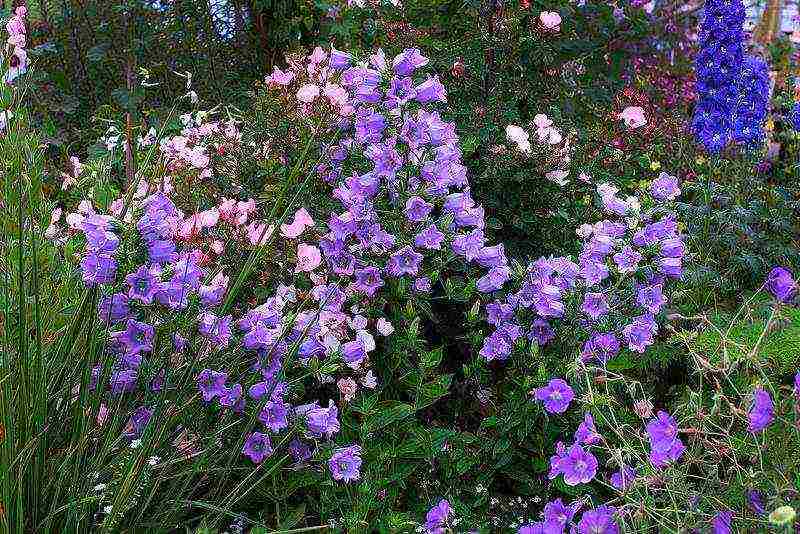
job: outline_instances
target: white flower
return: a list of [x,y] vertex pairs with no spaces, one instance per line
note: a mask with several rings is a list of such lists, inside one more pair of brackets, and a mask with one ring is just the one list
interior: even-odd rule
[[377,379],[373,374],[372,370],[368,370],[365,375],[361,380],[363,386],[369,389],[374,389],[377,385]]
[[394,331],[394,327],[389,321],[382,317],[377,320],[376,327],[378,331],[382,336],[387,337],[391,335]]
[[142,444],[142,442],[140,439],[136,439],[132,441],[131,442],[129,446],[131,449],[135,449],[139,448]]
[[528,153],[531,151],[531,147],[529,139],[529,134],[523,129],[517,125],[509,124],[506,128],[506,136],[508,140],[515,143],[521,152]]
[[570,181],[566,178],[570,175],[568,171],[560,170],[557,170],[546,173],[545,176],[546,178],[562,187],[566,185]]

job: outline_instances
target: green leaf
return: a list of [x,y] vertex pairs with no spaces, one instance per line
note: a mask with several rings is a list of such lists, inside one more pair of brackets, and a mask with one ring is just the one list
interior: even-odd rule
[[362,433],[369,434],[381,429],[395,422],[403,419],[414,413],[413,407],[408,404],[396,401],[387,401],[377,406],[378,412],[367,417],[362,424]]
[[432,381],[425,384],[420,387],[415,403],[416,411],[429,406],[448,393],[452,380],[452,374],[438,376]]

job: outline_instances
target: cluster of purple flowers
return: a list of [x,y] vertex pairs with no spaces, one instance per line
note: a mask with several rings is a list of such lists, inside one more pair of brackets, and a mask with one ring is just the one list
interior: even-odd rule
[[646,426],[651,448],[650,459],[654,467],[660,468],[665,466],[669,463],[678,460],[685,451],[685,446],[678,435],[678,428],[676,420],[667,413],[663,411],[659,411],[653,419]]
[[[634,197],[623,199],[617,196],[618,189],[602,183],[597,189],[606,212],[617,219],[606,219],[593,225],[585,224],[578,229],[578,234],[584,238],[584,245],[577,262],[568,257],[542,258],[530,264],[518,290],[487,305],[487,321],[496,328],[484,341],[480,354],[488,361],[508,359],[517,341],[524,338],[543,346],[556,337],[550,321],[565,318],[574,318],[589,335],[581,351],[584,361],[598,360],[602,365],[619,353],[623,341],[631,351],[642,353],[653,343],[658,327],[655,319],[666,303],[664,288],[669,279],[681,277],[685,247],[675,219],[671,214],[655,219],[656,210],[642,214],[640,202]],[[677,178],[663,173],[651,184],[650,195],[655,201],[664,202],[675,199],[679,193]],[[629,299],[625,291],[633,293]]]
[[119,245],[119,239],[112,229],[112,223],[110,217],[91,212],[82,219],[81,227],[86,239],[86,252],[81,262],[82,277],[85,284],[89,287],[112,284],[115,280],[117,265],[114,254]]
[[766,118],[770,90],[767,65],[762,59],[745,53],[743,24],[745,19],[745,8],[741,0],[712,0],[705,3],[704,14],[699,33],[700,49],[696,58],[697,89],[699,97],[692,124],[693,131],[698,139],[710,153],[718,153],[731,142],[752,147],[764,141],[763,123]]
[[573,520],[581,506],[580,502],[576,501],[568,505],[564,504],[559,498],[546,504],[544,508],[542,521],[522,526],[518,529],[518,534],[563,534],[569,528],[570,533],[587,534],[601,533],[606,534],[617,534],[621,531],[615,517],[617,510],[612,507],[603,505],[596,508],[587,510],[582,513],[579,521],[575,524]]
[[[344,211],[332,214],[328,222],[329,233],[320,240],[320,247],[330,270],[340,277],[342,288],[350,284],[357,291],[372,297],[385,283],[384,278],[410,277],[415,292],[429,292],[432,282],[424,272],[432,266],[426,258],[451,253],[488,271],[476,284],[481,292],[498,290],[508,279],[510,274],[502,245],[488,246],[484,235],[484,209],[472,199],[454,123],[443,121],[433,106],[446,101],[445,90],[436,76],[414,79],[428,61],[417,49],[407,49],[390,61],[380,50],[363,62],[357,62],[351,55],[334,49],[326,66],[326,53],[318,48],[312,56],[313,74],[297,93],[299,99],[309,87],[324,86],[326,95],[341,94],[335,101],[342,118],[338,123],[339,137],[337,143],[328,149],[329,160],[318,168],[323,179],[334,186],[333,197],[341,203]],[[278,86],[288,91],[288,84]]]

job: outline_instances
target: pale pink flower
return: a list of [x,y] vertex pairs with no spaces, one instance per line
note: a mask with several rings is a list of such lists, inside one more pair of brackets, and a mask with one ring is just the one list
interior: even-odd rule
[[304,232],[307,227],[313,227],[314,222],[309,213],[304,208],[300,208],[294,215],[294,218],[292,223],[288,225],[284,224],[280,226],[281,234],[287,238],[297,238]]
[[84,199],[79,203],[78,208],[78,212],[84,214],[90,214],[94,213],[94,210],[91,201]]
[[309,62],[317,65],[323,62],[327,57],[327,53],[318,45],[308,57]]
[[311,103],[319,96],[320,92],[319,87],[315,85],[311,84],[305,84],[297,91],[296,95],[298,100],[304,103]]
[[351,378],[338,379],[337,386],[345,402],[350,402],[354,398],[357,391],[358,387],[357,383]]
[[558,12],[554,12],[545,11],[540,14],[539,19],[543,27],[548,30],[555,31],[559,31],[562,19]]
[[537,127],[537,129],[545,129],[550,128],[553,124],[552,120],[548,118],[548,116],[544,114],[538,114],[534,116],[533,122]]
[[85,216],[79,213],[71,213],[66,216],[65,220],[67,224],[71,229],[76,230],[80,230]]
[[321,255],[320,251],[317,247],[303,243],[298,245],[297,254],[297,264],[295,269],[295,273],[304,272],[310,272],[317,268],[321,263]]
[[529,134],[523,129],[517,125],[509,124],[506,128],[506,135],[507,139],[515,143],[521,152],[528,153],[531,151],[531,147],[529,139]]
[[272,74],[267,76],[265,80],[268,85],[277,86],[287,86],[291,83],[295,76],[295,73],[290,71],[283,71],[276,66],[275,66]]
[[101,403],[99,407],[97,416],[96,421],[97,425],[101,427],[105,425],[108,415],[108,409],[105,403]]
[[568,171],[560,170],[555,170],[545,174],[546,179],[557,184],[562,187],[566,185],[570,181],[566,178],[570,175]]
[[643,108],[636,106],[629,106],[623,110],[620,116],[628,129],[635,129],[645,125],[647,121],[645,117]]
[[344,88],[337,84],[327,83],[324,88],[324,94],[333,106],[340,107],[348,103],[348,93]]
[[258,245],[264,245],[268,240],[274,231],[274,226],[270,225],[269,227],[262,223],[251,222],[246,228],[248,238],[251,244],[255,246]]
[[215,254],[220,255],[224,252],[225,246],[223,242],[219,240],[215,240],[210,243],[210,248]]

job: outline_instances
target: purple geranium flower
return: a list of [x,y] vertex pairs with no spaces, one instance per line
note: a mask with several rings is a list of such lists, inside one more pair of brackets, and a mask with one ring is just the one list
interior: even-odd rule
[[533,320],[530,330],[528,334],[528,339],[532,340],[536,340],[539,346],[545,346],[556,337],[555,332],[547,321],[538,318]]
[[255,463],[258,464],[271,455],[273,451],[269,435],[258,432],[253,432],[248,437],[242,449],[242,453]]
[[571,387],[562,379],[555,378],[550,380],[547,386],[535,389],[535,398],[540,401],[544,402],[544,408],[549,413],[564,413],[575,396]]
[[616,512],[615,508],[603,505],[583,513],[575,531],[579,534],[618,534],[620,530],[614,516]]
[[428,534],[443,534],[447,525],[449,516],[452,511],[452,509],[448,501],[443,499],[430,509],[426,516],[426,523],[423,525],[425,530]]
[[348,447],[336,449],[333,454],[328,463],[329,468],[333,479],[337,481],[350,482],[360,479],[360,468],[362,464],[361,453],[361,447],[357,445],[352,445]]
[[661,172],[658,178],[651,183],[650,188],[650,192],[653,198],[657,200],[667,200],[672,201],[680,195],[679,182],[677,178],[664,172]]
[[618,270],[622,273],[627,273],[634,272],[638,269],[638,265],[642,258],[642,255],[629,246],[625,246],[619,253],[614,254],[613,258]]
[[433,224],[432,224],[415,236],[414,245],[419,248],[426,249],[437,250],[441,250],[441,244],[444,238],[444,234]]
[[144,430],[153,414],[153,410],[143,406],[141,406],[134,411],[123,430],[123,436],[129,439],[140,438]]
[[591,445],[599,442],[601,438],[595,426],[593,418],[591,414],[587,412],[584,417],[584,421],[581,422],[574,436],[576,443],[581,443],[587,445]]
[[712,534],[731,534],[731,523],[733,515],[731,511],[721,511],[716,514],[712,521]]
[[380,270],[373,266],[369,266],[362,269],[357,269],[354,274],[356,279],[353,285],[355,289],[364,293],[371,297],[375,295],[379,288],[383,286],[384,282],[381,276]]
[[797,288],[797,283],[793,278],[792,273],[786,269],[781,267],[775,267],[770,272],[767,278],[766,287],[771,294],[779,301],[783,302],[787,302],[791,300]]
[[623,328],[623,334],[630,350],[641,353],[645,352],[646,348],[654,342],[654,337],[657,332],[658,328],[652,316],[646,314],[634,318],[633,322]]
[[594,320],[596,320],[600,317],[607,314],[609,309],[604,293],[590,292],[585,295],[581,310],[583,313],[589,316]]
[[82,278],[87,287],[92,287],[96,285],[108,284],[113,283],[116,274],[117,264],[115,260],[112,256],[106,254],[90,252],[81,260]]
[[152,344],[155,336],[154,328],[150,325],[132,319],[128,319],[124,333],[120,336],[120,340],[125,346],[128,353],[133,354],[138,354],[142,352],[150,352],[153,348]]
[[634,468],[627,465],[623,465],[621,470],[613,473],[610,478],[612,486],[621,491],[625,491],[630,484],[632,483],[636,476],[636,472]]
[[308,410],[305,414],[308,431],[311,436],[319,438],[324,435],[330,438],[340,430],[340,424],[338,418],[338,410],[331,399],[327,408],[316,407]]
[[421,222],[427,219],[433,209],[433,205],[418,196],[413,196],[406,201],[405,208],[405,214],[407,219],[412,222]]
[[572,486],[590,482],[595,476],[598,466],[598,462],[594,455],[587,451],[579,444],[573,444],[569,449],[565,449],[563,443],[559,442],[556,449],[556,454],[551,457],[551,466],[548,478],[552,479],[557,477],[561,473],[564,477],[564,481],[567,485]]
[[593,358],[604,364],[619,353],[620,347],[619,341],[612,331],[604,333],[596,333],[585,343],[581,354],[583,361],[589,361]]
[[675,461],[682,455],[685,450],[684,445],[678,436],[678,428],[676,420],[667,413],[663,411],[659,411],[654,419],[649,422],[646,427],[651,446],[650,458],[652,464],[656,467],[662,467],[671,461]]
[[127,319],[130,314],[129,299],[124,293],[117,293],[110,296],[102,296],[98,308],[98,313],[100,320],[104,322],[117,323]]
[[232,316],[228,315],[220,317],[210,312],[203,312],[198,317],[198,331],[205,337],[212,341],[216,347],[226,347],[230,341],[232,334],[232,330],[231,326],[232,320]]
[[637,303],[650,313],[652,314],[656,314],[660,311],[662,306],[666,303],[666,299],[664,298],[661,284],[653,284],[655,285],[646,286],[638,288],[637,293]]
[[479,279],[476,284],[478,291],[485,293],[489,293],[501,289],[505,283],[509,280],[510,274],[510,269],[505,266],[497,266],[491,268],[488,273]]

